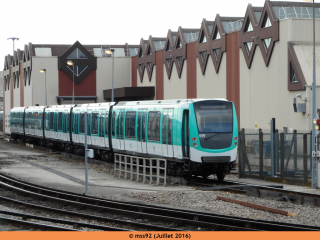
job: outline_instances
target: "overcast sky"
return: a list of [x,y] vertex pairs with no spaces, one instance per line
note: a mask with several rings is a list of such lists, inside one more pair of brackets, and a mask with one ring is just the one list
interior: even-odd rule
[[15,49],[19,48],[23,50],[25,44],[30,42],[36,44],[72,44],[77,40],[84,44],[139,44],[141,38],[148,39],[149,35],[156,37],[166,37],[168,30],[177,31],[179,26],[186,28],[200,28],[203,17],[210,21],[214,20],[216,15],[236,17],[244,17],[247,6],[250,2],[253,6],[264,6],[264,0],[199,0],[189,1],[165,0],[154,1],[146,0],[115,0],[111,1],[93,0],[86,1],[72,0],[19,0],[11,1],[7,0],[1,2],[1,6],[0,21],[1,25],[0,38],[0,71],[3,70],[5,55],[12,54],[13,50],[12,40],[6,40],[10,37],[17,37],[21,39],[15,42]]

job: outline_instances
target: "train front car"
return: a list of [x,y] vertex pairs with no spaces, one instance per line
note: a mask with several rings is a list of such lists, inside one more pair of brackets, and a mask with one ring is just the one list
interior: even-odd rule
[[238,142],[238,126],[235,108],[233,103],[225,100],[220,100],[202,100],[193,102],[190,107],[190,113],[194,113],[189,115],[190,143],[190,157],[189,170],[185,178],[191,177],[193,175],[201,175],[205,177],[216,173],[218,180],[222,181],[227,173],[233,168],[236,159]]

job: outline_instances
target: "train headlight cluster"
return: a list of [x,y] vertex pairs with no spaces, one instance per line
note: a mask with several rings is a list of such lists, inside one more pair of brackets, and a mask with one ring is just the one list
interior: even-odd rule
[[234,137],[234,141],[235,141],[233,145],[236,146],[237,146],[237,137]]
[[195,147],[198,147],[198,144],[196,143],[191,144]]

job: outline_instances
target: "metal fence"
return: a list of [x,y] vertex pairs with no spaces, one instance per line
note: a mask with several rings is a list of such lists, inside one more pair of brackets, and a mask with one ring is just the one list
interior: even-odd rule
[[301,185],[310,187],[311,183],[311,163],[312,159],[311,154],[311,133],[298,133],[297,131],[293,131],[293,133],[277,133],[264,132],[260,129],[255,132],[246,132],[243,128],[239,133],[239,154],[238,158],[239,170],[239,177],[242,178],[246,177],[255,178],[282,183]]

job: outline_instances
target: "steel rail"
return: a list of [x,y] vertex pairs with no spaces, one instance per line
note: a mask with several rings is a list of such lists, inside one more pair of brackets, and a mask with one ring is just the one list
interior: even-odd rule
[[29,227],[30,229],[30,227],[34,228],[39,229],[42,231],[79,231],[79,230],[67,228],[60,227],[56,226],[41,224],[28,221],[21,220],[8,218],[2,217],[0,217],[0,220],[1,224],[6,224],[18,226]]
[[[170,211],[179,211],[180,209],[165,207],[159,207],[151,205],[145,204],[125,202],[118,201],[105,199],[73,193],[65,191],[59,190],[59,192],[64,193],[69,197],[73,196],[75,200],[89,203],[90,202],[96,205],[105,206],[105,205],[110,206],[117,206],[117,207],[121,206],[125,209],[132,209],[135,211],[144,212],[148,212],[149,208],[151,208],[151,212],[158,209],[161,211],[166,210],[170,213]],[[205,213],[197,211],[187,210],[181,210],[183,213],[181,214],[188,214],[193,215],[188,218],[200,219],[196,216],[199,214],[203,214],[206,216],[226,218],[232,218],[232,220],[252,221],[261,223],[266,224],[272,224],[290,227],[294,227],[299,228],[303,227],[305,229],[316,230],[320,230],[320,227],[289,223],[263,220],[246,218],[233,216],[232,217],[214,213]],[[38,185],[27,183],[23,181],[7,176],[0,174],[0,179],[6,179],[23,185],[26,190],[26,186],[31,186],[39,188],[38,192],[42,192],[44,190],[51,192],[52,190],[56,195],[56,191],[49,188],[45,188]],[[231,184],[236,182],[228,182]],[[172,214],[172,216],[178,216],[173,214]],[[62,194],[59,195],[62,196]]]
[[[119,213],[121,214],[138,215],[149,218],[170,221],[192,225],[213,228],[219,225],[224,229],[232,227],[232,230],[236,230],[236,228],[248,230],[252,230],[257,229],[261,230],[284,231],[302,231],[319,230],[320,228],[314,227],[312,226],[284,224],[276,222],[260,221],[254,220],[252,219],[236,218],[228,216],[218,215],[211,215],[206,213],[186,211],[168,208],[152,207],[149,205],[139,205],[120,202],[112,202],[108,201],[108,204],[118,205],[125,207],[135,208],[135,212],[131,210],[117,209],[109,207],[99,206],[103,201],[99,199],[98,205],[87,204],[74,201],[66,200],[42,195],[37,193],[33,193],[25,190],[20,190],[20,191],[42,198],[47,198],[56,201],[77,205],[83,207],[87,207]],[[77,195],[78,201],[89,198],[87,196]],[[19,191],[16,187],[5,184],[8,187]],[[94,199],[96,204],[98,199]],[[191,220],[192,219],[197,219],[197,221]],[[179,219],[175,216],[181,217]],[[67,196],[71,196],[71,193]]]
[[[8,188],[14,191],[18,191],[22,193],[30,195],[41,199],[45,199],[66,204],[74,205],[82,209],[87,208],[94,209],[100,211],[105,211],[125,215],[129,215],[136,218],[140,217],[165,221],[173,223],[177,225],[181,225],[181,224],[194,226],[203,227],[211,229],[228,230],[235,231],[253,231],[256,229],[248,228],[248,229],[244,227],[249,226],[248,223],[239,225],[235,224],[231,225],[229,221],[223,221],[226,223],[222,223],[218,220],[210,221],[215,219],[213,219],[206,221],[199,221],[199,215],[193,215],[187,214],[187,218],[178,217],[174,217],[184,212],[182,211],[169,211],[169,215],[167,210],[164,211],[160,208],[156,208],[154,212],[158,212],[158,214],[141,212],[141,208],[134,211],[130,210],[126,210],[112,207],[106,207],[97,205],[87,204],[70,200],[60,199],[56,197],[47,196],[37,193],[32,192],[12,186],[8,184],[0,182],[0,186]],[[153,209],[150,206],[149,209]],[[302,229],[299,230],[302,231]]]
[[[85,227],[93,229],[97,229],[105,231],[129,231],[128,229],[118,228],[112,227],[86,223],[71,221],[59,219],[45,217],[28,214],[19,213],[15,212],[4,211],[0,210],[0,214],[2,214],[20,217],[25,221],[24,219],[33,219],[37,220],[46,221],[54,223],[64,224],[67,225],[72,225],[74,228],[75,226],[78,228]],[[53,226],[51,225],[50,225],[48,226]]]
[[154,225],[144,223],[140,223],[111,218],[103,217],[89,214],[79,213],[71,211],[64,210],[37,205],[20,201],[5,197],[0,196],[0,200],[1,200],[24,206],[32,208],[35,208],[43,210],[50,211],[57,213],[75,216],[83,218],[87,218],[91,220],[95,220],[107,222],[112,222],[125,225],[130,225],[138,227],[145,229],[160,231],[181,231],[181,229],[169,227],[166,227]]

